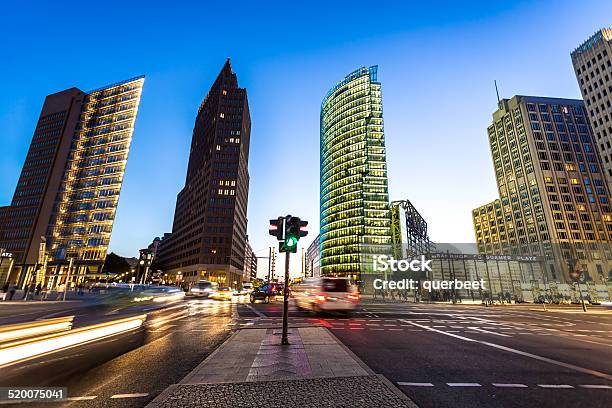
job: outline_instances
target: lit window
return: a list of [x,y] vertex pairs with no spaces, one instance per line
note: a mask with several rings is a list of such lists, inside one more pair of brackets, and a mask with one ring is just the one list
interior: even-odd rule
[[570,180],[571,184],[575,185],[579,184],[579,183],[577,178],[573,178],[571,179]]

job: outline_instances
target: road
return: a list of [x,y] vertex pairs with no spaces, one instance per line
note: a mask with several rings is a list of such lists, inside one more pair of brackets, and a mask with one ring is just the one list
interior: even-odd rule
[[[592,407],[609,407],[612,399],[612,314],[584,314],[576,308],[558,308],[548,312],[541,311],[538,306],[498,306],[494,307],[421,304],[367,304],[350,318],[339,316],[312,317],[294,311],[293,323],[317,323],[325,325],[351,350],[376,372],[385,375],[421,407],[559,407],[587,406]],[[280,304],[258,305],[254,306],[257,313],[255,324],[280,322]]]
[[38,361],[34,361],[20,368],[26,375],[11,378],[10,382],[0,379],[1,386],[31,385],[67,387],[71,401],[62,403],[26,403],[18,406],[36,407],[142,407],[168,386],[179,381],[199,364],[210,353],[227,338],[237,323],[237,303],[193,299],[183,302],[185,307],[177,307],[153,317],[145,331],[119,336],[110,340],[93,344]]
[[[576,406],[607,407],[612,396],[612,315],[606,314],[583,314],[574,309],[543,312],[536,306],[499,306],[493,307],[429,304],[377,304],[369,302],[350,316],[333,315],[314,316],[291,309],[291,323],[324,325],[377,373],[383,374],[421,407],[466,407],[483,406],[506,407],[571,407]],[[27,379],[31,384],[67,386],[72,400],[65,403],[27,404],[19,406],[112,407],[142,407],[169,385],[179,381],[194,368],[237,328],[281,324],[282,303],[248,305],[243,298],[227,302],[189,298],[182,305],[155,315],[146,331],[95,344],[38,366],[34,361],[36,376],[29,369]],[[57,373],[58,362],[63,367],[62,376]]]

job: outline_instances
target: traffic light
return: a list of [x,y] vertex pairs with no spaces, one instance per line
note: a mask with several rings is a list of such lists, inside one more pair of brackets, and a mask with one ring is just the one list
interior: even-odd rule
[[301,221],[299,217],[294,217],[290,215],[286,217],[285,226],[285,230],[284,243],[282,243],[280,247],[282,252],[290,252],[294,253],[297,252],[297,245],[300,238],[307,235],[308,232],[305,229],[308,224],[308,221]]
[[296,217],[289,215],[285,217],[280,217],[270,220],[269,234],[276,237],[279,242],[279,252],[290,252],[297,253],[297,244],[300,238],[305,236],[309,233],[306,229],[308,222],[306,221],[301,221],[299,217]]
[[279,241],[284,239],[285,227],[284,225],[285,221],[285,217],[277,217],[279,218],[270,220],[269,234],[276,237]]

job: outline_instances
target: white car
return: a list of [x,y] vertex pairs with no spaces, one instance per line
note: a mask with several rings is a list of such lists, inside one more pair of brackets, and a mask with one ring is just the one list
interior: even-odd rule
[[317,312],[336,311],[349,313],[355,310],[359,304],[360,298],[356,286],[351,283],[348,278],[318,277],[320,278],[307,278],[300,284],[292,286],[292,292],[296,307],[301,310],[305,309],[317,313]]
[[206,280],[202,280],[193,286],[188,290],[187,295],[199,297],[208,297],[215,291],[216,287],[216,283],[207,281]]

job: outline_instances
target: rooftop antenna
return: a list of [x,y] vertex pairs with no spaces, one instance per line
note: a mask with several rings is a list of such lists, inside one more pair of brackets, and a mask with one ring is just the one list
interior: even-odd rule
[[497,98],[498,104],[500,103],[500,99],[498,89],[496,80],[494,80],[495,87]]

